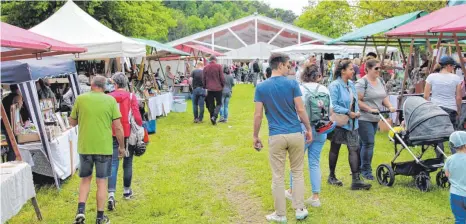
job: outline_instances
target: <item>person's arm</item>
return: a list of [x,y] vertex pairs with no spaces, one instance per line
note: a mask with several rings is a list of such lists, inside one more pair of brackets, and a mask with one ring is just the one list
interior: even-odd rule
[[335,85],[331,85],[329,88],[331,103],[332,101],[333,110],[335,113],[340,114],[349,114],[350,110],[347,108],[343,107],[339,105],[337,99],[341,98],[340,97],[336,86]]
[[222,88],[225,86],[225,78],[223,74],[222,68],[221,66],[219,70],[221,71],[219,72],[220,80]]
[[259,134],[261,126],[261,124],[263,117],[263,103],[261,102],[255,102],[254,122],[254,130],[253,135],[254,139],[259,138]]
[[456,90],[456,97],[457,111],[458,117],[461,113],[462,99],[461,84],[461,83],[457,85]]
[[395,112],[396,111],[396,107],[395,109],[390,102],[389,97],[390,96],[387,96],[383,99],[382,104],[382,105],[389,109],[391,112]]
[[294,101],[297,113],[301,121],[305,126],[307,131],[312,131],[312,129],[310,125],[309,120],[304,104],[301,96],[294,98]]
[[430,100],[431,88],[431,84],[427,82],[426,82],[424,90],[424,99],[429,100]]
[[143,124],[141,114],[139,110],[139,106],[138,101],[135,95],[133,93],[133,101],[132,101],[130,106],[131,106],[133,116],[134,116],[136,122],[140,127]]
[[79,108],[79,97],[77,97],[77,98],[71,112],[69,119],[69,124],[73,127],[77,126],[78,124]]
[[119,157],[122,158],[125,152],[124,132],[124,131],[123,127],[121,123],[121,119],[119,118],[114,120],[113,119],[112,126],[114,127],[115,135],[117,139],[119,147],[118,149],[119,151]]
[[206,76],[207,78],[206,73],[206,69],[203,69],[202,76],[202,78],[203,88],[207,90],[207,85],[206,87],[207,83]]

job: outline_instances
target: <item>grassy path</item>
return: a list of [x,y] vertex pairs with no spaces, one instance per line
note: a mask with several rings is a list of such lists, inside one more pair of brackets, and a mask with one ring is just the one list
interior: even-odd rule
[[[134,200],[127,201],[122,198],[122,172],[119,172],[117,194],[117,210],[108,214],[112,223],[265,223],[264,215],[273,212],[273,201],[271,195],[271,174],[268,162],[267,144],[262,152],[256,152],[251,145],[253,110],[253,87],[249,85],[238,85],[235,89],[230,105],[230,123],[213,126],[206,122],[202,124],[193,124],[190,102],[186,113],[172,113],[157,121],[157,134],[151,136],[151,143],[145,155],[134,159],[133,187],[135,194]],[[337,174],[346,186],[340,188],[328,186],[325,181],[328,174],[328,155],[329,147],[327,143],[323,151],[321,165],[323,174],[322,195],[322,208],[309,208],[310,215],[304,223],[452,223],[453,219],[449,208],[448,191],[434,187],[430,192],[422,193],[413,187],[412,178],[397,176],[394,188],[381,187],[376,181],[372,181],[373,187],[370,191],[355,192],[348,189],[351,181],[346,149],[342,148],[337,168]],[[79,177],[76,175],[65,182],[61,191],[57,191],[53,187],[40,189],[37,196],[44,218],[43,223],[72,223],[77,205]],[[376,141],[374,168],[381,163],[387,163],[393,158],[393,146],[389,143],[385,134],[378,134]],[[17,216],[7,223],[39,223],[29,202]],[[95,203],[95,185],[92,190],[86,208],[88,223],[92,223],[96,214]],[[310,196],[310,187],[307,167],[305,173],[306,197]],[[293,209],[288,201],[288,221],[295,222]],[[266,145],[267,127],[263,121],[262,138]],[[435,179],[434,174],[430,176]]]

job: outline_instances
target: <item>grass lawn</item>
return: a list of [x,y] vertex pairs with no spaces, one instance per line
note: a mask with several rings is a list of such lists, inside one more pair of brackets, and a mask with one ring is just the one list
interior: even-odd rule
[[[234,88],[233,98],[230,103],[230,114],[229,123],[213,126],[208,122],[194,125],[190,101],[187,113],[171,113],[157,121],[157,134],[151,136],[151,142],[145,155],[134,159],[133,189],[135,193],[133,200],[127,201],[122,198],[122,165],[120,168],[117,192],[117,210],[111,213],[106,211],[112,223],[265,223],[265,215],[273,212],[273,200],[271,194],[271,173],[268,161],[267,125],[264,119],[261,134],[265,147],[261,152],[256,152],[252,146],[253,109],[253,85],[239,85]],[[309,208],[310,215],[303,223],[452,223],[454,219],[450,211],[448,190],[433,186],[431,191],[424,194],[415,188],[411,177],[396,176],[394,187],[382,187],[376,181],[372,181],[373,186],[370,191],[353,191],[349,189],[351,179],[346,147],[341,149],[336,175],[345,183],[341,188],[327,185],[329,143],[323,149],[321,164],[323,177],[321,197],[322,208]],[[72,223],[77,208],[79,177],[75,175],[64,183],[62,189],[58,191],[52,186],[38,189],[37,197],[44,219],[43,223]],[[393,147],[385,133],[377,135],[373,169],[382,163],[389,163],[394,156]],[[32,206],[28,202],[17,215],[7,223],[38,223]],[[92,223],[96,215],[95,185],[93,185],[86,208],[87,223]],[[306,161],[305,176],[306,198],[310,196],[309,174]],[[287,202],[288,221],[295,223],[294,213],[291,202]],[[403,152],[403,159],[409,159],[409,153]],[[431,174],[433,185],[435,185],[435,175]],[[285,182],[289,183],[288,172]]]

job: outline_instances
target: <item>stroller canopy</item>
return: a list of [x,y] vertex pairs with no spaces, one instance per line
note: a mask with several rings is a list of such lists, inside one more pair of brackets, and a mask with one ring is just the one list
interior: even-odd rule
[[409,139],[414,145],[446,141],[454,130],[448,114],[438,106],[428,101],[421,97],[409,97],[404,101],[403,110],[406,127],[409,135]]

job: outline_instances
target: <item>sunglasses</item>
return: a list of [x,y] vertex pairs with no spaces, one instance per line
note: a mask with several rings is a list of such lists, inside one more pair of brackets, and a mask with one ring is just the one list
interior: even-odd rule
[[380,71],[380,67],[375,67],[374,70],[378,71],[379,69]]

